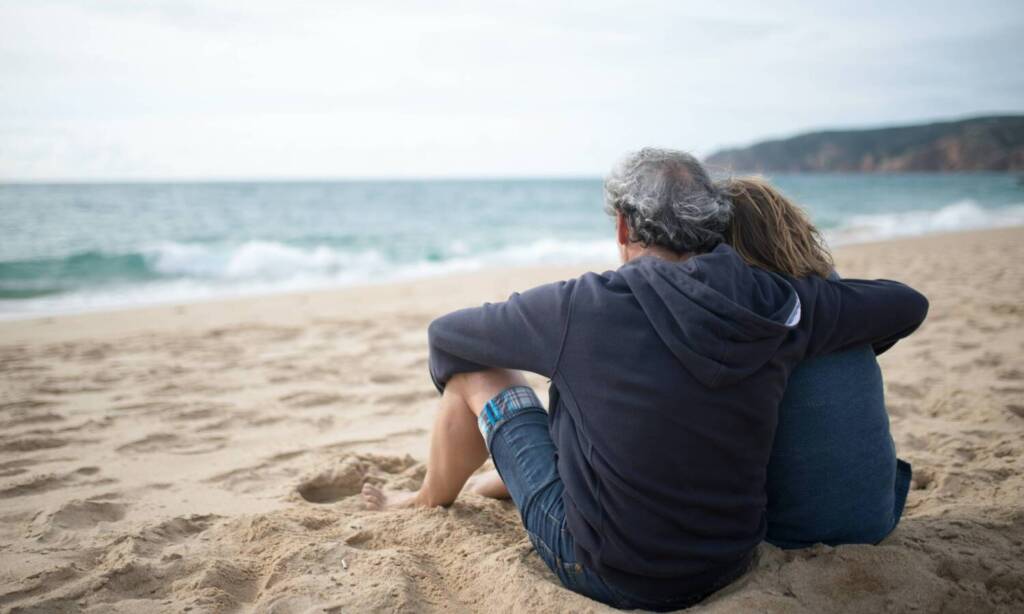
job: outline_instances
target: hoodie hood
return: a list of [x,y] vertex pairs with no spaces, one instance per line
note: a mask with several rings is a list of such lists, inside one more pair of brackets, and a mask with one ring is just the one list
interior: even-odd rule
[[758,370],[771,359],[787,335],[800,321],[800,300],[794,288],[781,276],[749,266],[728,245],[722,244],[709,253],[693,257],[681,263],[671,262],[652,256],[643,256],[627,263],[618,269],[662,341],[693,376],[707,387],[715,388],[730,385],[742,380]]

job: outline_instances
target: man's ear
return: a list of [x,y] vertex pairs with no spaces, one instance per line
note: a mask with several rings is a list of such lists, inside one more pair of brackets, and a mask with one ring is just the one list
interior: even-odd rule
[[621,211],[617,212],[616,223],[617,241],[619,245],[627,245],[629,242],[629,231],[625,217]]

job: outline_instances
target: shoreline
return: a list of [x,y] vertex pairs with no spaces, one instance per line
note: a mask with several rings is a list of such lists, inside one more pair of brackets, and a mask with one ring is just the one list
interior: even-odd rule
[[[407,491],[420,485],[438,398],[427,371],[427,326],[433,318],[457,308],[506,298],[508,293],[581,273],[582,266],[507,268],[390,284],[0,322],[0,611],[306,611],[335,608],[346,611],[613,611],[563,589],[535,555],[512,504],[467,494],[448,509],[364,512],[358,494],[363,482]],[[914,479],[901,524],[880,544],[783,550],[764,544],[754,570],[696,608],[703,612],[766,611],[802,612],[923,611],[1014,612],[1024,607],[1024,393],[1024,227],[884,241],[836,249],[837,268],[843,276],[902,280],[929,296],[931,311],[922,328],[879,358],[897,454],[914,465]],[[545,399],[546,379],[528,374],[527,380]],[[493,591],[496,577],[506,589]]]
[[[134,305],[66,312],[18,315],[0,315],[0,343],[25,338],[10,331],[13,327],[41,327],[73,319],[85,327],[102,319],[127,317],[164,318],[170,310],[177,316],[192,314],[199,316],[211,316],[206,312],[218,311],[219,307],[235,309],[256,316],[254,307],[265,303],[270,310],[276,310],[278,303],[295,301],[319,307],[331,300],[349,301],[357,295],[365,295],[372,300],[380,298],[391,304],[395,299],[392,295],[406,291],[416,293],[435,285],[458,287],[464,284],[485,283],[489,276],[540,279],[551,281],[570,278],[589,271],[598,272],[616,268],[618,264],[614,262],[603,263],[585,263],[519,266],[515,265],[486,265],[474,270],[434,274],[399,280],[315,288],[304,290],[286,290]],[[847,253],[873,249],[878,246],[923,243],[991,234],[1016,233],[1024,230],[1024,226],[969,230],[892,238],[844,244],[832,250],[838,261]],[[486,300],[503,300],[506,296],[498,296]]]

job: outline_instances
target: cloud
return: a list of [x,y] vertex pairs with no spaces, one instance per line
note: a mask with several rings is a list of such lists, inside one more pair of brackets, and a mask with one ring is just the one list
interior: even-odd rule
[[687,3],[592,2],[572,8],[537,2],[506,5],[441,2],[412,7],[404,3],[268,2],[0,1],[0,180],[61,178],[431,176],[600,174],[625,150],[653,143],[706,153],[717,147],[819,127],[876,124],[965,115],[989,110],[1020,111],[1024,103],[1023,11],[1016,2],[935,3],[734,3],[695,7]]

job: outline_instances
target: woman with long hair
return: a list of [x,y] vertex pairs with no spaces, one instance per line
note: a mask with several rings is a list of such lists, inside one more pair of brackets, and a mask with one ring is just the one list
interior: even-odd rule
[[[885,405],[882,377],[873,350],[866,346],[804,361],[792,372],[779,412],[779,420],[767,475],[767,541],[783,548],[797,548],[814,544],[877,543],[890,533],[901,517],[911,478],[911,465],[896,458]],[[762,178],[743,177],[724,180],[719,186],[733,202],[733,217],[725,239],[749,265],[793,277],[815,276],[837,279],[831,255],[821,236],[804,211]]]

